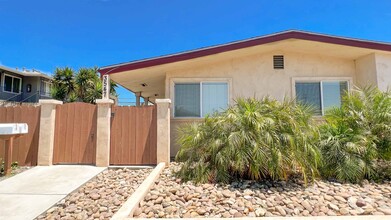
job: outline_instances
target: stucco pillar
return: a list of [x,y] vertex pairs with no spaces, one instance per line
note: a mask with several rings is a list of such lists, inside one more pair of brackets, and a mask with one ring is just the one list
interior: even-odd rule
[[38,165],[52,165],[53,155],[54,142],[55,128],[56,106],[64,103],[57,100],[45,99],[47,100],[39,100],[41,108],[40,123],[40,128],[38,154]]
[[170,106],[171,100],[169,99],[156,99],[155,104],[156,102],[157,110],[157,163],[163,162],[167,165],[169,165],[170,161]]
[[141,92],[135,92],[136,100],[136,106],[140,106],[140,104]]
[[97,119],[96,152],[96,166],[105,167],[109,166],[110,150],[110,133],[111,105],[115,102],[110,99],[96,99],[97,109]]

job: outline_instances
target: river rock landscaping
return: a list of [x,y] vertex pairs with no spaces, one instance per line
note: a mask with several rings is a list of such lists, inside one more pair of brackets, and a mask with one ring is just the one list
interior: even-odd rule
[[36,218],[38,219],[110,219],[119,209],[122,205],[144,180],[150,173],[153,169],[141,169],[135,170],[133,169],[124,168],[120,169],[109,169],[104,171],[78,189],[78,190],[72,193],[41,215]]
[[276,182],[265,182],[246,181],[234,182],[228,185],[216,184],[201,184],[197,185],[190,182],[182,182],[174,176],[173,171],[179,169],[179,163],[172,163],[169,168],[166,168],[160,176],[155,185],[140,204],[139,208],[135,212],[133,216],[143,218],[178,218],[201,217],[240,217],[285,216],[313,216],[360,215],[391,215],[391,181],[386,181],[380,184],[365,181],[361,184],[343,184],[335,182],[318,181],[305,187],[300,179],[296,178],[287,182],[282,181]]

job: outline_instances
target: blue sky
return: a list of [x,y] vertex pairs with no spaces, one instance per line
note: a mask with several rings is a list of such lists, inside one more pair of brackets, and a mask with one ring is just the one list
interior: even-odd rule
[[[342,36],[381,41],[391,42],[391,0],[345,0],[312,1],[296,0],[268,1],[188,0],[76,0],[0,0],[0,66],[35,68],[45,72],[53,72],[55,68],[68,66],[72,68],[102,66],[197,48],[292,29],[296,29]],[[120,90],[120,98],[135,98],[130,94]]]

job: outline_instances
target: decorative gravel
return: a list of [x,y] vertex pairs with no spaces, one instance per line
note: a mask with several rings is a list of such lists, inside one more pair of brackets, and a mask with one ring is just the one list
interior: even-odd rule
[[78,190],[72,193],[41,215],[36,218],[38,219],[106,219],[110,219],[113,215],[144,180],[150,173],[153,169],[139,169],[137,170],[124,168],[122,169],[109,169],[104,171],[78,189]]
[[178,164],[174,163],[164,170],[156,184],[146,196],[134,214],[135,217],[150,218],[156,217],[163,218],[216,217],[234,217],[291,216],[313,216],[360,215],[391,215],[391,181],[380,184],[366,182],[362,185],[352,184],[342,184],[334,182],[318,181],[305,188],[300,181],[278,182],[259,182],[249,181],[235,182],[229,185],[206,184],[196,185],[190,182],[184,183],[174,177],[171,170],[178,169]]

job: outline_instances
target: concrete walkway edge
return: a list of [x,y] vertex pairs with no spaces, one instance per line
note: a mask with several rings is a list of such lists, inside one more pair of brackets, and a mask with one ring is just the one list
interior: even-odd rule
[[54,166],[39,166],[32,168],[0,182],[0,220],[6,220],[33,219],[43,213],[69,194],[73,192],[107,168],[98,167],[86,165],[56,165]]

